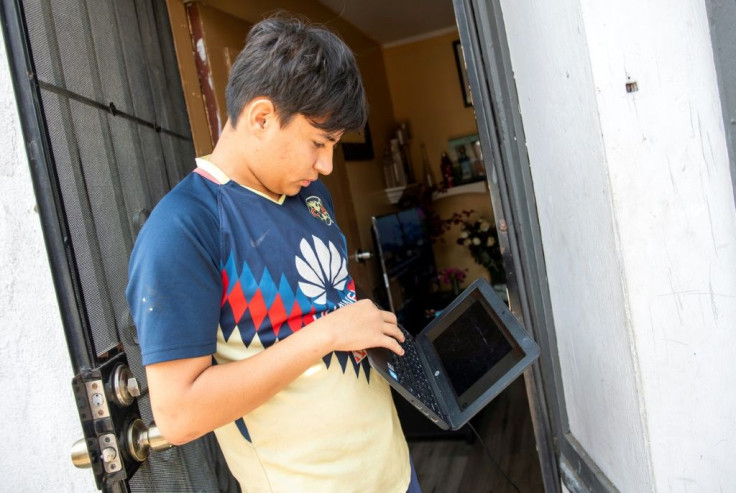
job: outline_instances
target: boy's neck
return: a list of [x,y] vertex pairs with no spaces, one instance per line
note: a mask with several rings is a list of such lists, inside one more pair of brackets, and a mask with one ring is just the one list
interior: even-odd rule
[[257,191],[277,201],[281,196],[265,189],[252,173],[248,159],[253,154],[248,151],[250,142],[253,142],[252,136],[248,135],[232,126],[231,121],[228,119],[219,139],[208,160],[235,182],[241,185]]

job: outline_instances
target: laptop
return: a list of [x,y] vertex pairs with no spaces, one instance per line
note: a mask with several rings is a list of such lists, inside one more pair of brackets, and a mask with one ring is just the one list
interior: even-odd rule
[[539,356],[539,348],[486,281],[480,279],[475,281],[414,338],[402,328],[406,337],[405,353],[402,357],[385,348],[372,348],[367,350],[369,361],[372,367],[385,378],[394,389],[442,429],[458,430],[512,382]]

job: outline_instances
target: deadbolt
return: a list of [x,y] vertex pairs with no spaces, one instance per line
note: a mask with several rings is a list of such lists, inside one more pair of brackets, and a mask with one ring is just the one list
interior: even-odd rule
[[137,380],[133,375],[128,366],[124,364],[120,364],[115,369],[111,377],[112,397],[116,404],[122,407],[128,406],[132,404],[136,397],[140,396],[140,388]]

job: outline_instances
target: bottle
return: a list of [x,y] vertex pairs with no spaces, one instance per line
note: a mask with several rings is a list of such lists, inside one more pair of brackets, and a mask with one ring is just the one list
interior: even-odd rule
[[462,183],[467,183],[472,179],[473,175],[473,170],[472,163],[464,145],[457,146],[458,156],[458,163],[460,167],[461,178],[460,181]]
[[443,178],[445,188],[452,188],[454,185],[454,172],[453,165],[447,153],[443,152],[441,156],[441,171]]
[[396,186],[407,186],[407,178],[403,156],[400,148],[398,139],[390,139],[390,149],[396,180]]
[[396,175],[395,177],[393,162],[390,151],[387,147],[384,151],[383,160],[383,165],[384,177],[386,185],[386,188],[392,188],[396,186]]
[[401,155],[402,162],[404,169],[404,174],[408,183],[413,183],[415,182],[409,142],[410,137],[407,123],[401,123],[396,132],[396,139],[398,142],[399,152]]
[[426,148],[423,142],[420,147],[421,149],[423,169],[422,172],[426,186],[430,188],[434,186],[434,181],[428,157]]

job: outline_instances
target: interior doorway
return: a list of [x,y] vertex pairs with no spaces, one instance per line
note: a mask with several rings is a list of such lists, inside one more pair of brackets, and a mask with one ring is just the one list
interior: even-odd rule
[[[455,268],[466,274],[462,287],[479,276],[491,277],[457,241],[465,221],[484,219],[495,223],[485,171],[492,169],[486,164],[480,172],[469,171],[470,179],[461,180],[462,170],[457,162],[461,145],[471,149],[478,136],[468,83],[463,77],[462,52],[458,50],[458,29],[444,29],[426,36],[380,46],[316,0],[296,3],[290,12],[324,24],[338,32],[354,50],[363,75],[371,107],[370,138],[358,139],[364,154],[336,153],[335,173],[325,180],[333,196],[339,222],[346,235],[350,252],[375,251],[370,218],[394,213],[412,204],[412,184],[433,184],[431,210],[441,221],[455,217],[435,240],[434,250],[437,272]],[[404,412],[405,426],[421,483],[426,491],[538,491],[544,490],[525,385],[520,378],[473,420],[481,438],[427,432],[427,427],[415,424],[425,418],[411,415],[412,408]],[[262,2],[257,6],[229,0],[212,0],[204,3],[167,0],[196,152],[200,156],[209,153],[225,117],[223,95],[229,66],[239,50],[250,25],[277,8],[276,2]],[[361,261],[354,257],[349,268],[363,292],[377,297],[386,288],[375,260]],[[407,165],[404,183],[391,183],[385,171],[384,157],[391,154],[391,143],[404,124],[403,155]],[[446,190],[441,167],[443,152],[454,163],[456,184]]]

